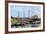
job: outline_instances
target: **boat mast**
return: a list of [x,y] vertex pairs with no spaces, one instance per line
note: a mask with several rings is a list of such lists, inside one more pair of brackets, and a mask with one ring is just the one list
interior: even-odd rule
[[23,7],[23,18],[25,18],[25,11]]
[[30,18],[30,7],[28,10],[28,18]]
[[18,21],[19,23],[20,12],[18,10]]

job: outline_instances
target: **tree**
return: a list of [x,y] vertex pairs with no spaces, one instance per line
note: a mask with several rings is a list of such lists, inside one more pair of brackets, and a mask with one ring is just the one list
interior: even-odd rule
[[11,16],[11,19],[13,19],[13,16]]

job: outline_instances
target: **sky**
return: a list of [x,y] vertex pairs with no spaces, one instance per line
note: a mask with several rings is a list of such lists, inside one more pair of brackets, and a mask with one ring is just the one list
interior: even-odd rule
[[[18,12],[19,13],[19,17],[23,17],[23,14],[24,16],[24,17],[28,17],[28,14],[30,14],[29,17],[36,15],[40,17],[40,12],[41,14],[40,10],[41,10],[40,6],[20,6],[16,5],[15,7],[15,5],[11,5],[11,16],[16,17],[18,16]],[[29,11],[30,11],[30,12],[29,13]],[[24,14],[23,13],[24,11]]]

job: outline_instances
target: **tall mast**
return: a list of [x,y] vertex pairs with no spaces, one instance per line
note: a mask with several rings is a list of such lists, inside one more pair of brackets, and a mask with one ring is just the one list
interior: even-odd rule
[[18,12],[18,19],[19,17],[19,10]]
[[30,9],[29,7],[28,14],[28,18],[30,18]]
[[25,11],[23,7],[23,16],[25,19]]
[[18,21],[19,23],[19,18],[20,14],[18,10]]

